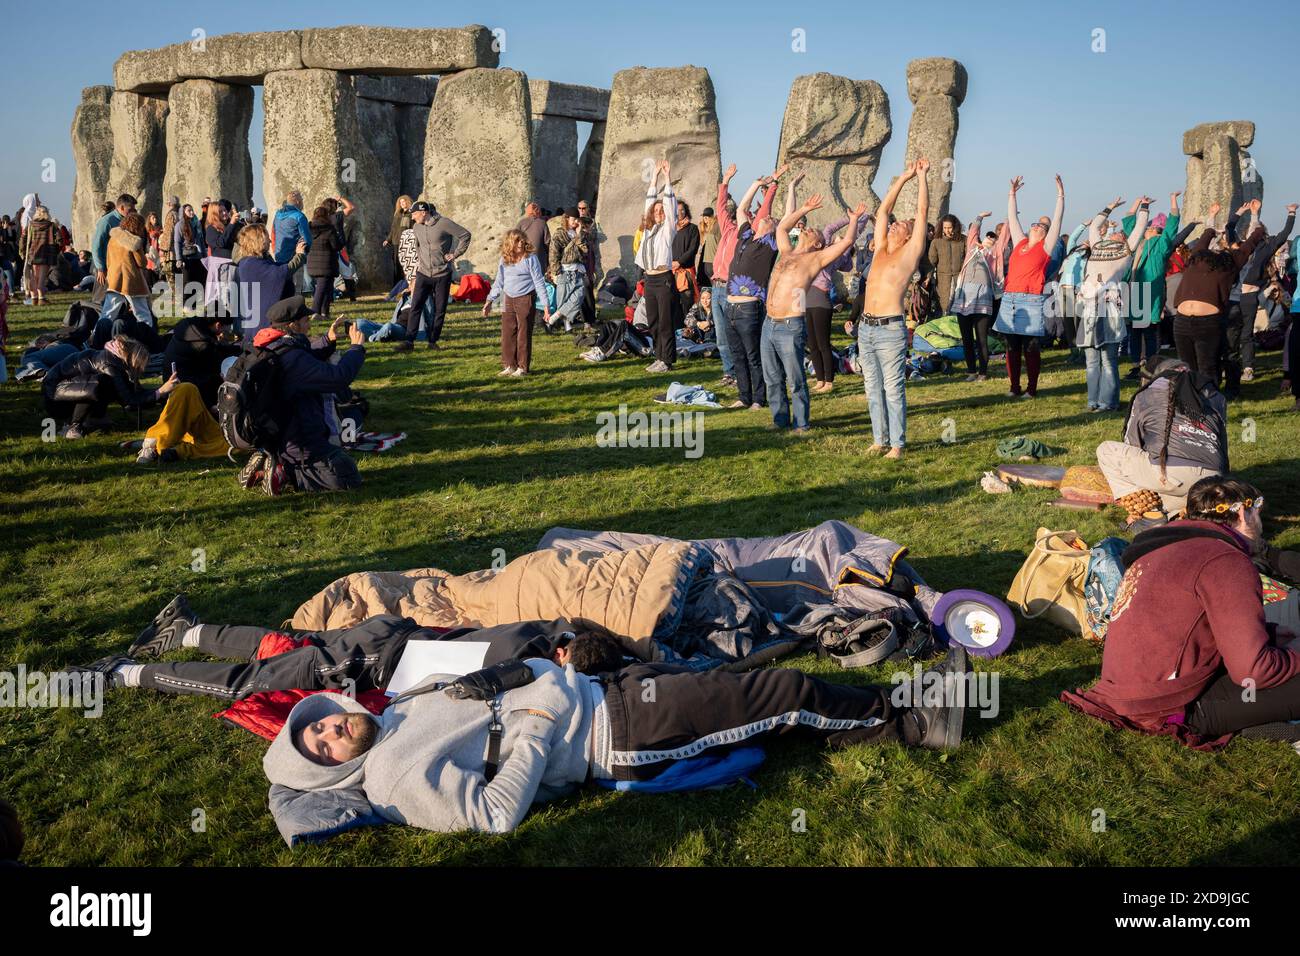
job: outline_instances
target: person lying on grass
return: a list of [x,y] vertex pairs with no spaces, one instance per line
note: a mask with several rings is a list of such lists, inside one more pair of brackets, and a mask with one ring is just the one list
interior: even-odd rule
[[1065,703],[1118,727],[1154,734],[1170,734],[1192,747],[1207,748],[1225,745],[1236,732],[1296,740],[1298,727],[1285,722],[1300,718],[1300,645],[1292,644],[1297,634],[1268,620],[1262,598],[1261,578],[1251,558],[1264,542],[1261,519],[1265,499],[1254,486],[1235,478],[1215,476],[1198,480],[1188,492],[1186,518],[1138,534],[1122,556],[1127,569],[1113,601],[1099,681],[1086,691],[1064,692]]
[[[139,687],[170,693],[203,695],[232,700],[271,690],[346,690],[357,693],[386,687],[410,641],[453,640],[489,643],[484,664],[538,656],[592,674],[616,669],[623,664],[622,646],[606,635],[580,631],[565,621],[535,621],[484,628],[460,628],[447,633],[418,626],[413,620],[393,615],[374,616],[353,627],[292,635],[302,646],[271,656],[260,656],[265,638],[282,632],[262,627],[203,623],[182,594],[172,599],[132,643],[126,655],[111,655],[72,671],[104,673],[108,688]],[[239,663],[197,661],[145,662],[180,648],[194,648],[212,657]]]

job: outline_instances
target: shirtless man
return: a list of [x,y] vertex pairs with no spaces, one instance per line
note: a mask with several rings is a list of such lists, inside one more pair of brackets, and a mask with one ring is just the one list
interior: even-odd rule
[[905,442],[906,404],[904,368],[907,350],[907,331],[903,313],[903,295],[925,249],[926,233],[924,228],[914,228],[907,222],[890,222],[890,216],[903,186],[914,177],[919,179],[915,223],[925,223],[928,213],[928,159],[920,158],[893,183],[875,216],[874,253],[866,289],[862,319],[858,326],[858,351],[872,425],[873,443],[868,450],[869,455],[881,454],[888,439],[890,448],[885,457],[893,460],[902,459]]
[[814,195],[800,207],[793,208],[793,183],[786,215],[777,226],[775,236],[780,257],[771,273],[767,303],[767,316],[763,325],[760,345],[762,365],[768,403],[772,410],[774,427],[781,429],[793,424],[796,435],[807,433],[809,406],[804,359],[807,334],[804,312],[808,288],[819,272],[838,259],[853,246],[861,219],[866,211],[866,204],[861,202],[852,214],[849,230],[835,243],[825,247],[820,230],[805,228],[800,231],[797,248],[790,243],[789,230],[806,215],[822,207],[822,196]]

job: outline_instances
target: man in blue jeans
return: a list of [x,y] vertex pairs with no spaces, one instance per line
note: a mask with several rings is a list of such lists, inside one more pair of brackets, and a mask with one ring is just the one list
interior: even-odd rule
[[816,276],[853,246],[866,205],[860,202],[853,214],[849,230],[836,242],[827,248],[820,230],[806,228],[801,231],[797,249],[789,240],[790,229],[805,216],[821,207],[822,196],[814,195],[800,207],[792,209],[796,178],[790,187],[790,207],[776,229],[776,240],[781,256],[771,273],[767,309],[761,340],[761,358],[769,405],[772,409],[774,427],[779,429],[793,425],[796,434],[805,434],[808,428],[809,402],[804,359],[807,333],[804,315],[808,289]]
[[[876,214],[873,258],[865,294],[863,312],[858,328],[859,361],[863,374],[873,434],[873,443],[868,450],[869,454],[881,454],[887,440],[890,447],[885,457],[894,460],[902,459],[906,436],[905,362],[907,350],[907,331],[903,313],[903,295],[925,249],[928,206],[928,159],[920,158],[895,180]],[[892,221],[892,211],[903,186],[914,177],[918,182],[915,227],[909,222]]]

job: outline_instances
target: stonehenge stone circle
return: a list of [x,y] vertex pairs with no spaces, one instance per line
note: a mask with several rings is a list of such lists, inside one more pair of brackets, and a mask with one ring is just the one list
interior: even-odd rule
[[472,232],[472,240],[463,263],[476,270],[495,274],[501,238],[518,220],[534,188],[531,142],[531,114],[528,82],[524,74],[510,69],[472,69],[441,79],[429,116],[425,143],[423,197]]
[[415,199],[419,197],[423,189],[424,173],[424,154],[430,106],[398,105],[396,109],[401,175],[399,193],[408,195]]
[[610,91],[599,88],[554,82],[545,80],[529,79],[529,85],[532,110],[534,117],[545,115],[589,122],[604,122],[608,115]]
[[336,70],[304,69],[267,74],[264,91],[263,190],[271,214],[293,188],[302,192],[309,217],[315,204],[327,197],[345,197],[356,205],[356,227],[352,257],[360,276],[371,285],[385,284],[391,275],[391,258],[382,245],[391,223],[392,195],[379,161],[368,143],[372,133],[361,129],[353,78]]
[[[824,206],[809,216],[810,225],[819,228],[834,220],[865,198],[872,212],[880,203],[871,186],[880,164],[881,153],[892,133],[888,95],[875,80],[854,80],[823,72],[798,77],[792,84],[782,124],[777,166],[790,163],[790,177],[803,172],[796,199],[801,202],[814,194],[822,194]],[[774,201],[774,211],[785,213],[785,188]]]
[[[958,130],[958,109],[966,96],[968,76],[964,66],[956,60],[939,57],[913,59],[907,66],[908,95],[914,105],[909,125],[905,165],[909,165],[922,156],[931,163],[927,178],[929,188],[928,221],[933,223],[947,214],[950,194],[956,171],[954,153]],[[895,207],[895,214],[899,219],[915,216],[918,184],[909,181],[902,190]]]
[[140,210],[165,209],[163,194],[166,168],[166,124],[169,113],[169,101],[167,97],[118,91],[113,94],[110,105],[112,144],[112,158],[111,171],[105,189],[109,198],[125,192],[135,195]]
[[1252,146],[1255,134],[1255,124],[1249,121],[1225,121],[1201,124],[1186,131],[1183,137],[1183,151],[1188,157],[1186,182],[1182,204],[1183,220],[1204,222],[1212,205],[1217,201],[1229,215],[1244,201],[1263,197],[1263,181],[1245,147]]
[[696,66],[670,68],[637,67],[617,72],[611,90],[599,181],[599,221],[605,237],[600,250],[602,265],[607,273],[629,275],[634,263],[633,238],[642,218],[646,192],[657,161],[665,158],[671,162],[674,192],[690,204],[695,214],[714,203],[721,172],[718,123],[713,85],[707,70]]
[[357,116],[361,131],[377,160],[382,174],[382,182],[388,197],[387,206],[391,210],[399,192],[402,177],[401,162],[401,147],[398,133],[396,104],[358,97],[356,102]]
[[445,74],[477,68],[496,68],[499,63],[499,54],[491,31],[479,24],[463,28],[438,29],[355,26],[303,30],[301,46],[301,66],[310,69],[326,69],[375,75],[414,75]]
[[192,40],[164,49],[171,50],[178,79],[211,79],[234,85],[259,85],[267,73],[302,68],[301,49],[301,34],[297,31],[240,34],[229,34]]
[[554,116],[543,115],[532,118],[532,155],[534,182],[533,198],[545,209],[557,210],[575,203],[579,176],[578,133],[576,120]]
[[166,168],[162,189],[166,196],[176,195],[196,208],[204,196],[229,199],[239,209],[247,209],[252,203],[252,167],[247,134],[252,119],[253,97],[251,88],[196,79],[179,82],[170,89],[166,125]]
[[109,195],[107,187],[113,159],[113,143],[110,118],[112,87],[103,85],[84,88],[80,103],[74,113],[71,134],[75,171],[70,228],[74,244],[79,248],[89,248],[95,224],[101,215],[101,205]]
[[593,210],[597,210],[600,171],[605,139],[605,122],[592,123],[590,135],[580,157],[577,187],[578,199],[587,199]]
[[416,105],[427,107],[432,103],[436,91],[437,77],[407,76],[377,76],[357,75],[353,78],[357,97],[397,104]]

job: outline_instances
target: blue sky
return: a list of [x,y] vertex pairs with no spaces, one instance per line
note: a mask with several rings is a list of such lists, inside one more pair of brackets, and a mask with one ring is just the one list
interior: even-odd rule
[[[961,112],[953,211],[963,219],[986,208],[1002,212],[1009,177],[1023,173],[1022,215],[1051,211],[1053,173],[1061,172],[1067,186],[1067,221],[1079,221],[1115,196],[1149,193],[1165,208],[1168,192],[1184,185],[1181,132],[1199,122],[1252,118],[1258,127],[1252,152],[1265,183],[1265,221],[1277,223],[1284,203],[1300,199],[1300,152],[1293,64],[1300,27],[1300,3],[1272,0],[1252,3],[1247,21],[1229,4],[1199,0],[1070,3],[915,0],[887,3],[779,3],[768,0],[524,3],[477,0],[453,5],[392,0],[183,4],[116,1],[6,4],[6,54],[0,116],[6,144],[0,155],[0,209],[13,212],[24,193],[36,188],[57,216],[67,222],[74,173],[68,129],[83,86],[112,82],[112,64],[121,51],[187,41],[196,27],[213,34],[361,23],[397,26],[457,26],[475,22],[507,30],[502,64],[539,78],[607,87],[616,71],[633,65],[708,67],[717,93],[724,164],[736,161],[743,181],[772,168],[790,81],[802,74],[823,71],[880,82],[890,96],[894,133],[875,184],[881,194],[902,162],[911,105],[906,96],[905,63],[916,56],[950,56],[965,63],[971,80]],[[251,143],[260,194],[260,95]],[[56,161],[56,182],[41,183],[42,162]],[[803,30],[806,52],[791,49],[794,30]],[[1105,30],[1105,52],[1093,52],[1095,30]]]

